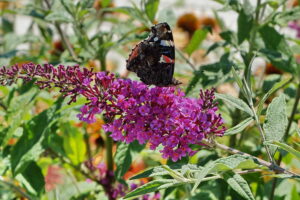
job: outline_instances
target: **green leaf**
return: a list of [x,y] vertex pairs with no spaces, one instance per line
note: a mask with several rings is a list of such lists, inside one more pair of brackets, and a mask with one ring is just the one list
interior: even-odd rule
[[277,141],[274,140],[270,141],[266,141],[265,143],[266,145],[270,145],[278,147],[292,154],[297,158],[300,160],[300,151],[298,151],[292,147],[284,143]]
[[24,125],[24,129],[23,134],[21,137],[12,149],[11,158],[11,167],[14,175],[15,175],[21,172],[26,168],[30,161],[35,161],[44,150],[43,143],[48,134],[51,132],[51,128],[58,118],[60,116],[56,112],[60,109],[61,105],[62,99],[59,99],[52,107],[44,111],[38,115],[33,118]]
[[101,4],[104,8],[108,7],[111,1],[112,0],[102,0],[101,3]]
[[285,39],[284,36],[277,32],[273,27],[265,25],[259,31],[262,38],[264,42],[265,48],[260,49],[260,52],[266,56],[271,62],[273,65],[282,70],[288,72],[292,73],[296,72],[297,64],[294,58],[293,53],[290,48],[289,45]]
[[134,19],[136,19],[143,23],[145,25],[149,24],[148,23],[143,16],[143,13],[139,10],[137,8],[129,7],[124,6],[124,7],[107,8],[102,9],[102,11],[115,12],[117,12],[125,14],[132,17]]
[[[145,178],[149,177],[162,176],[167,175],[170,173],[162,166],[157,166],[159,167],[155,167],[142,172],[129,179],[131,180]],[[185,174],[186,171],[195,172],[201,170],[202,168],[198,166],[191,164],[182,165],[180,164],[176,164],[174,165],[168,165],[169,168],[182,174]]]
[[74,127],[69,124],[65,124],[62,126],[63,138],[63,144],[64,150],[67,156],[74,165],[78,165],[84,161],[85,160],[86,150],[86,145],[85,143],[83,134],[79,131],[79,129]]
[[281,25],[284,26],[288,24],[288,22],[300,19],[300,7],[298,6],[281,12],[279,12],[274,18],[274,22],[276,22],[276,23]]
[[239,14],[238,19],[238,34],[237,32],[238,40],[238,44],[241,44],[245,39],[249,38],[253,23],[253,19],[252,14],[249,14],[249,15],[242,9]]
[[234,135],[235,134],[239,133],[245,129],[246,127],[252,123],[253,119],[254,118],[250,117],[241,122],[237,125],[231,128],[226,130],[224,136]]
[[281,80],[281,75],[277,74],[271,74],[267,76],[264,79],[262,87],[262,91],[263,93],[267,93],[273,86]]
[[116,176],[117,179],[121,179],[128,170],[130,167],[132,161],[132,157],[130,151],[130,144],[126,144],[125,142],[122,142],[118,144],[118,147],[115,155],[114,158],[117,168],[115,172]]
[[128,193],[124,198],[125,199],[132,197],[134,197],[138,196],[152,192],[159,190],[165,189],[170,187],[174,187],[185,184],[186,183],[175,181],[177,180],[169,179],[166,179],[162,180],[155,180],[145,184],[134,190]]
[[273,86],[263,97],[259,102],[257,107],[257,111],[258,115],[260,115],[263,108],[263,106],[265,102],[269,97],[270,96],[274,93],[279,89],[286,85],[287,83],[291,81],[291,79],[287,80],[283,80],[273,85]]
[[221,158],[207,164],[200,172],[196,174],[196,179],[197,179],[194,186],[192,190],[192,192],[194,192],[200,184],[205,176],[211,173],[223,172],[226,171],[236,169],[249,169],[254,168],[258,166],[252,158],[248,156],[245,156],[237,154],[225,158]]
[[24,93],[24,94],[13,98],[9,105],[8,109],[7,114],[8,121],[10,125],[6,130],[1,131],[0,144],[2,144],[6,145],[7,141],[14,135],[16,130],[18,129],[21,124],[23,119],[28,111],[32,106],[34,102],[34,100],[38,93],[36,89],[33,89],[28,92]]
[[242,79],[240,78],[234,67],[232,67],[232,73],[236,82],[241,90],[245,93],[243,90],[243,88],[244,88]]
[[[74,182],[74,177],[65,177],[64,179],[64,183],[62,184],[58,184],[54,190],[49,191],[51,192],[47,192],[47,199],[52,200],[66,200],[83,199],[79,196],[86,194],[92,193],[99,190],[98,185],[97,183],[84,181]],[[106,199],[104,198],[99,198],[102,199]]]
[[145,4],[145,11],[148,18],[151,22],[153,22],[155,18],[155,16],[157,12],[159,4],[159,0],[147,0],[147,2]]
[[[229,73],[233,65],[233,64],[230,60],[228,52],[221,57],[220,61],[215,63],[206,65],[202,65],[199,70],[194,72],[194,75],[187,88],[185,92],[187,96],[192,90],[193,90],[196,85],[200,82],[200,83],[202,87],[213,86],[220,84],[224,82],[225,82],[229,75]],[[198,89],[197,94],[199,91]]]
[[230,31],[223,31],[225,32],[221,32],[220,35],[222,38],[223,39],[228,43],[231,44],[236,45],[238,40],[237,36],[234,32]]
[[238,109],[239,109],[247,113],[251,116],[253,116],[253,114],[249,106],[242,100],[238,98],[231,96],[232,95],[222,94],[216,93],[215,96],[219,99],[225,100],[224,101]]
[[220,47],[223,47],[224,46],[224,42],[216,42],[214,43],[209,47],[208,48],[206,51],[205,56],[204,54],[204,58],[206,56],[211,52],[215,50]]
[[293,185],[293,187],[291,191],[291,199],[289,200],[299,200],[300,198],[300,196],[297,190],[297,189],[296,185]]
[[244,198],[248,200],[253,200],[255,199],[248,184],[244,178],[238,174],[231,171],[227,172],[226,171],[223,175],[223,177],[233,190],[234,190]]
[[184,51],[190,56],[195,50],[197,50],[205,38],[206,38],[208,31],[207,29],[199,29],[195,31],[189,43],[185,49]]
[[[31,161],[26,168],[22,173],[22,175],[23,177],[33,190],[34,193],[33,194],[38,196],[41,195],[44,190],[45,183],[41,168],[35,162]],[[27,185],[25,182],[25,186]],[[33,174],[34,171],[34,176]],[[23,182],[24,184],[24,181]]]
[[[284,135],[286,130],[288,121],[286,113],[286,105],[285,98],[283,94],[280,95],[280,96],[273,99],[273,100],[268,107],[266,117],[266,121],[263,126],[264,132],[265,130],[266,138],[267,140],[271,140],[280,141]],[[272,148],[270,149],[272,153],[275,153],[276,148]]]

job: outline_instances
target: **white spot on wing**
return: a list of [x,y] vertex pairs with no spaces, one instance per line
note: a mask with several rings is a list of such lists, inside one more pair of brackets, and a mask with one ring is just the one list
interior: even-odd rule
[[152,40],[157,41],[158,41],[158,37],[156,37]]
[[165,59],[164,58],[162,54],[159,61],[159,63],[166,63]]
[[172,46],[170,47],[174,46],[174,43],[172,41],[168,40],[161,40],[160,43],[161,46]]

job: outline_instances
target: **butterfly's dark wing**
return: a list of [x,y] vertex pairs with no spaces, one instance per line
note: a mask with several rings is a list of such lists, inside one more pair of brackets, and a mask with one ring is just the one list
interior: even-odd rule
[[151,33],[147,39],[139,43],[132,51],[127,62],[127,69],[136,73],[139,78],[146,84],[151,85],[163,86],[176,85],[180,83],[174,79],[173,79],[175,55],[175,51],[174,46],[172,33],[169,26],[165,23],[161,23],[151,28]]

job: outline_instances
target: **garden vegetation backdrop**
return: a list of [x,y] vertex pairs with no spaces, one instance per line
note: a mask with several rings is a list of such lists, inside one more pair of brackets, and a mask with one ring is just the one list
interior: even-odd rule
[[[120,1],[106,0],[8,0],[0,2],[1,24],[0,35],[0,199],[6,200],[15,199],[57,199],[61,200],[78,199],[173,199],[234,200],[238,199],[259,200],[300,200],[300,105],[300,13],[299,0],[211,0],[217,9],[208,10],[198,3],[186,10],[186,1],[143,0],[127,2],[119,6]],[[175,69],[174,78],[182,83],[178,85],[147,85],[138,78],[142,75],[126,71],[126,58],[130,61],[137,56],[143,57],[136,45],[155,31],[154,25],[163,22],[170,24],[174,40],[162,40],[161,45],[175,51]],[[147,56],[157,53],[154,48],[147,53],[140,67],[146,71],[152,61]],[[162,54],[163,62],[174,64],[171,59]],[[18,23],[21,17],[25,17],[28,27]],[[234,16],[229,25],[226,16]],[[22,35],[15,30],[22,28]]]

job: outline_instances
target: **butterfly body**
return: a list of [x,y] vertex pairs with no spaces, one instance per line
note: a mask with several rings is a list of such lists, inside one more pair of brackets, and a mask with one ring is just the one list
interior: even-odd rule
[[177,85],[181,83],[173,78],[175,61],[175,51],[172,32],[168,24],[166,23],[161,23],[156,25],[151,28],[151,32],[147,39],[144,40],[135,46],[132,51],[127,62],[127,70],[135,72],[142,82],[149,85],[166,86]]

